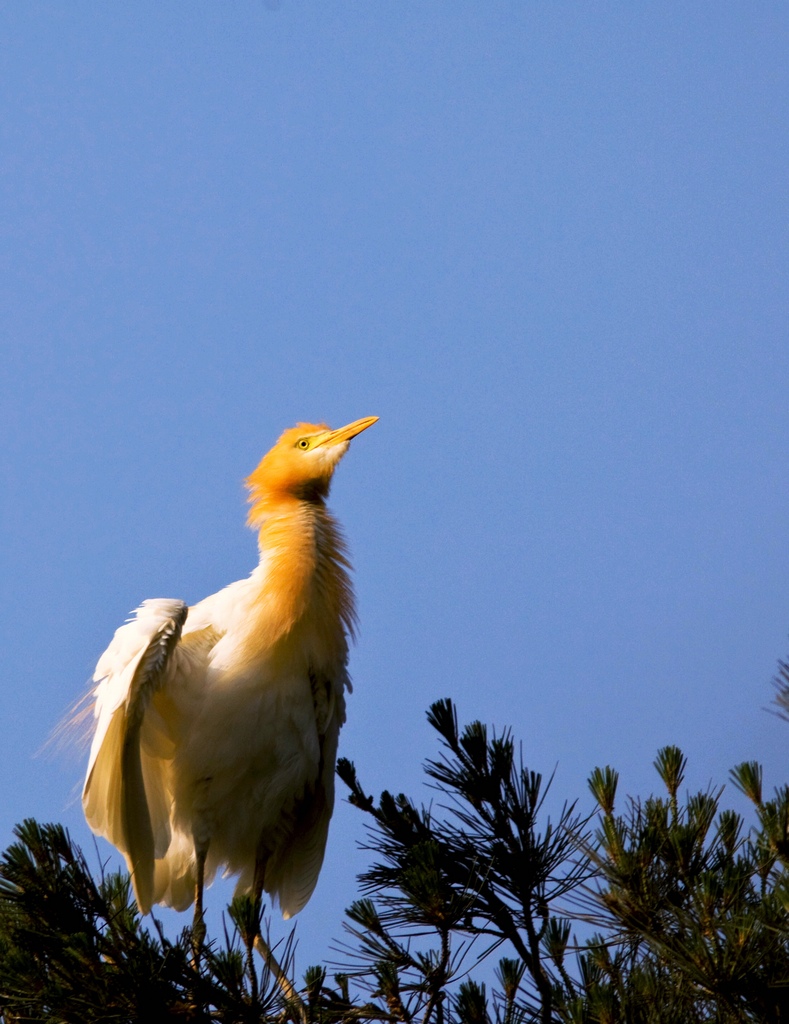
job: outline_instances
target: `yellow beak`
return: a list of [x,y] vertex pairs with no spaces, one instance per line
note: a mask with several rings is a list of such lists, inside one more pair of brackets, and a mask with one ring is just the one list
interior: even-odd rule
[[378,421],[379,417],[375,416],[370,416],[355,421],[343,427],[327,432],[317,440],[315,447],[326,445],[333,446],[348,441]]

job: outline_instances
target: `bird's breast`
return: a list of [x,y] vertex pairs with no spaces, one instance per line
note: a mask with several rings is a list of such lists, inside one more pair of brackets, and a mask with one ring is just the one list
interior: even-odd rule
[[249,854],[262,830],[274,829],[284,810],[292,806],[316,780],[320,762],[320,743],[309,676],[302,673],[237,677],[233,686],[217,686],[207,691],[201,711],[176,755],[173,774],[175,822],[188,831],[212,837],[218,859],[232,862],[242,853]]
[[339,536],[327,515],[305,515],[273,520],[261,534],[261,564],[236,596],[227,618],[227,627],[211,658],[213,670],[227,682],[237,675],[247,677],[261,673],[275,678],[305,671],[311,666],[327,669],[344,665],[347,658],[347,632],[351,630],[354,615],[352,590]]

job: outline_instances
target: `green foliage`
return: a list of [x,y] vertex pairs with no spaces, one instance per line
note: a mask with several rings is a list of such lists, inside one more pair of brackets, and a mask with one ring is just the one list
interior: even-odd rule
[[786,873],[782,860],[786,853],[789,795],[785,787],[766,803],[762,798],[762,769],[755,763],[742,764],[731,772],[734,783],[754,804],[759,827],[748,833],[739,814],[719,807],[723,789],[689,794],[682,807],[676,794],[686,762],[678,748],[660,750],[655,764],[668,796],[629,802],[626,813],[617,818],[601,801],[602,821],[595,848],[587,851],[599,872],[593,894],[586,897],[587,918],[601,930],[580,957],[581,972],[587,980],[587,1004],[577,1020],[642,1021],[783,1021],[789,1019],[789,928]]
[[778,666],[778,673],[773,682],[776,691],[774,702],[778,709],[775,713],[789,722],[789,664],[783,661],[779,661]]
[[248,1022],[276,1013],[281,1003],[280,992],[270,984],[262,993],[247,969],[236,932],[222,950],[207,949],[198,966],[193,963],[189,931],[173,942],[166,938],[155,920],[153,932],[143,929],[131,895],[129,879],[113,873],[94,882],[83,857],[60,825],[40,825],[29,819],[16,829],[17,841],[6,850],[0,861],[0,1019],[6,1022],[53,1021],[81,1024],[96,1021],[123,1021]]
[[550,781],[525,766],[509,732],[497,735],[478,722],[461,729],[451,701],[434,703],[428,718],[440,737],[441,753],[424,768],[438,799],[427,807],[386,791],[376,800],[365,792],[351,763],[341,760],[337,770],[369,826],[370,865],[360,877],[360,896],[347,911],[341,969],[312,965],[298,983],[289,946],[272,957],[261,937],[261,912],[247,896],[235,899],[228,910],[230,933],[194,954],[189,929],[175,940],[167,939],[155,918],[143,928],[126,878],[116,874],[92,878],[85,861],[61,826],[26,821],[0,860],[0,1022],[27,1022],[221,1022],[225,1024],[350,1024],[364,1020],[411,1024],[723,1024],[789,1021],[789,787],[780,787],[767,799],[760,765],[749,762],[732,769],[731,781],[753,804],[753,826],[722,803],[723,787],[681,796],[687,761],[678,747],[662,748],[654,761],[664,795],[617,802],[618,774],[609,766],[594,769],[588,783],[598,809],[589,818],[565,804],[552,820],[545,808]]
[[547,789],[541,776],[520,763],[510,734],[488,736],[487,728],[477,721],[460,732],[453,704],[447,700],[432,705],[427,718],[442,738],[443,757],[427,763],[425,772],[448,803],[440,816],[425,808],[418,809],[406,796],[383,793],[377,804],[361,787],[352,764],[341,760],[337,771],[351,790],[351,801],[371,818],[371,851],[380,858],[359,878],[366,898],[350,907],[348,931],[356,940],[351,962],[357,978],[368,986],[377,1010],[404,1021],[483,1020],[488,1016],[486,987],[465,981],[454,987],[476,957],[477,963],[504,944],[518,956],[516,973],[510,960],[501,960],[492,1002],[502,1020],[553,1020],[554,993],[564,985],[564,960],[570,933],[569,924],[557,910],[558,902],[588,877],[588,862],[579,849],[587,822],[566,804],[555,823],[541,813]]

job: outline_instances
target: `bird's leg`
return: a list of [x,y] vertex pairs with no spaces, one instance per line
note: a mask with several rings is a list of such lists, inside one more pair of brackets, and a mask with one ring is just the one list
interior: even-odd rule
[[204,942],[206,934],[206,929],[203,910],[203,897],[205,870],[205,865],[208,849],[207,844],[196,844],[195,849],[196,862],[195,873],[195,900],[192,933],[192,944],[195,961],[199,956],[200,949]]
[[306,1022],[307,1014],[306,1008],[301,998],[275,957],[268,943],[263,937],[259,930],[254,941],[254,946],[265,962],[266,966],[277,982],[286,1000],[295,1011],[301,1021]]
[[254,871],[253,888],[254,907],[258,917],[259,923],[262,907],[262,901],[265,879],[266,869],[269,857],[269,849],[260,841],[257,852]]
[[273,976],[286,1000],[296,1012],[301,1022],[306,1022],[307,1018],[306,1008],[298,993],[275,957],[268,943],[264,938],[260,928],[263,890],[264,886],[266,869],[269,853],[261,844],[256,858],[253,895],[258,924],[257,933],[254,940],[254,946],[264,961],[267,968]]

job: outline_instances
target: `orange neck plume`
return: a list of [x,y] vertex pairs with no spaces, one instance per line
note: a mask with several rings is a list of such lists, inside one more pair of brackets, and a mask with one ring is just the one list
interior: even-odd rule
[[270,649],[280,638],[307,631],[328,660],[340,659],[345,646],[345,633],[353,637],[355,621],[354,599],[349,573],[350,566],[340,528],[325,504],[336,459],[326,460],[324,469],[317,472],[314,461],[309,475],[302,470],[305,462],[293,448],[298,437],[326,428],[305,424],[300,425],[285,433],[246,481],[250,491],[249,525],[257,529],[261,560],[266,562],[265,582],[257,600],[259,611],[251,646]]

